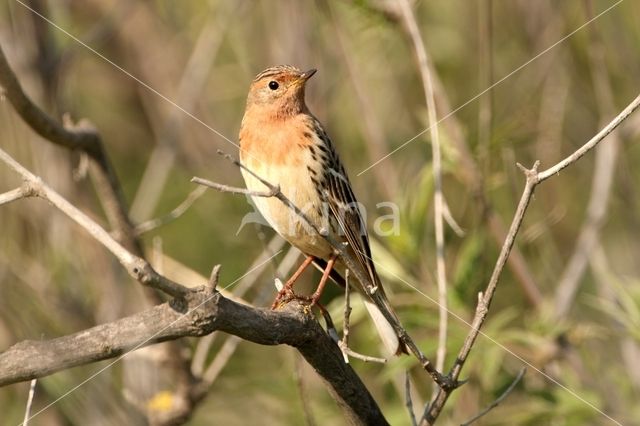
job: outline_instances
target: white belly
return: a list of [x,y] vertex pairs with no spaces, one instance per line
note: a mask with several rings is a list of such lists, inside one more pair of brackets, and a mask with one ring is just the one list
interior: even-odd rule
[[[328,206],[321,202],[315,187],[307,170],[303,168],[287,165],[269,166],[253,161],[254,167],[250,169],[273,185],[279,185],[282,192],[295,206],[299,208],[314,225],[318,229],[322,231],[328,229]],[[306,254],[325,259],[329,257],[332,251],[330,246],[322,236],[317,234],[298,214],[275,197],[264,197],[252,196],[253,201],[259,211],[274,230],[289,242]],[[242,170],[247,188],[256,191],[268,191],[267,187],[256,178],[246,171]],[[290,178],[296,176],[295,180]]]

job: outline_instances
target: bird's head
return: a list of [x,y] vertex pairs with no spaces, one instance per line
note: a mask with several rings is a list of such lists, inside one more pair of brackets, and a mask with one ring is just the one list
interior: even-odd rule
[[268,68],[257,75],[251,84],[247,101],[247,110],[250,108],[256,108],[271,113],[275,116],[281,116],[294,115],[303,111],[306,109],[304,97],[305,93],[305,87],[307,80],[317,71],[313,69],[304,72],[295,67],[287,65],[281,65]]

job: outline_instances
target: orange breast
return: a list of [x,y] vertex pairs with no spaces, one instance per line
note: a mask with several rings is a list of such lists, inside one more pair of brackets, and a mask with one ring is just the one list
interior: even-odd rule
[[312,130],[308,125],[304,115],[284,118],[274,119],[265,113],[249,110],[243,119],[240,135],[240,155],[243,162],[247,167],[253,166],[261,169],[259,163],[267,162],[271,165],[303,166],[306,148],[313,142],[310,137]]

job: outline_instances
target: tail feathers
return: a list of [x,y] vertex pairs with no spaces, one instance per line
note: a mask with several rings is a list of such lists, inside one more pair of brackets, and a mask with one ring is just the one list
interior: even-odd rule
[[403,353],[408,353],[403,343],[399,339],[396,332],[390,323],[384,316],[380,309],[371,301],[364,299],[364,303],[367,310],[372,319],[385,348],[389,355],[399,355]]

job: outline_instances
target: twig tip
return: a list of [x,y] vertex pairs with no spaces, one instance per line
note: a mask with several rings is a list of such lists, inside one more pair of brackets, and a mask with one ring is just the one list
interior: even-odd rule
[[212,269],[208,283],[209,288],[210,288],[214,291],[216,290],[219,279],[220,269],[221,271],[221,266],[220,264],[216,264]]

